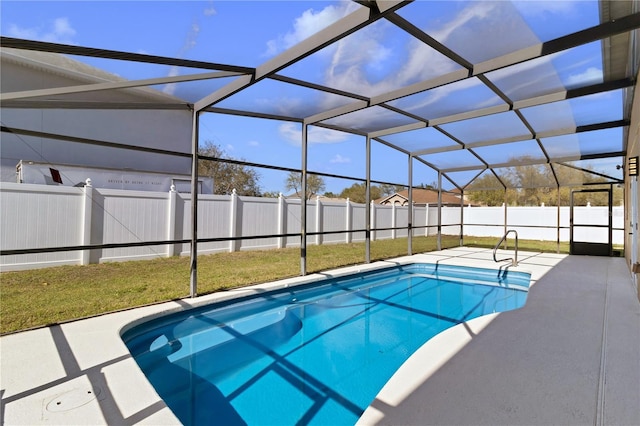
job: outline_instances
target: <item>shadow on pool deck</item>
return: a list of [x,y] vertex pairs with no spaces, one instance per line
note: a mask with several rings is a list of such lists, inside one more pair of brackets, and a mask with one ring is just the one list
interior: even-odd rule
[[[393,378],[361,419],[362,424],[415,425],[419,424],[458,425],[597,425],[601,424],[640,425],[640,306],[624,259],[571,256],[564,259],[537,282],[530,291],[526,305],[521,309],[500,314],[476,336],[472,335],[469,343],[429,377],[411,385],[416,388],[403,400],[394,402]],[[431,354],[426,351],[415,356],[427,362]]]
[[[414,370],[393,377],[361,419],[361,423],[404,424],[493,424],[640,424],[640,308],[624,259],[521,253],[522,269],[534,271],[532,288],[526,306],[519,310],[483,317],[458,326],[434,338],[416,353],[405,366]],[[0,413],[1,424],[179,424],[177,419],[155,392],[130,355],[119,334],[121,329],[142,318],[255,291],[265,291],[262,285],[258,290],[244,289],[127,311],[0,337],[0,378],[2,402]],[[412,260],[495,268],[490,250],[462,248],[414,256]],[[441,366],[434,365],[430,356],[453,350],[449,340],[442,340],[449,331],[463,335],[466,345]],[[412,383],[399,377],[411,377]]]

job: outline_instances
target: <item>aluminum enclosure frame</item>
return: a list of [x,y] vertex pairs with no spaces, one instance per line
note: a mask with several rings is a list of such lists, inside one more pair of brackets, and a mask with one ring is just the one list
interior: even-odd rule
[[[624,90],[628,98],[632,98],[638,74],[638,32],[640,28],[640,11],[632,9],[619,12],[621,6],[608,1],[600,1],[603,22],[593,27],[474,64],[397,14],[409,1],[360,1],[361,7],[329,26],[255,68],[86,47],[2,37],[0,43],[2,49],[19,49],[145,63],[170,65],[208,70],[187,76],[89,84],[49,89],[2,93],[0,99],[3,108],[189,109],[193,115],[192,142],[192,182],[198,182],[198,125],[200,114],[217,113],[295,122],[303,125],[301,169],[303,186],[302,197],[306,199],[306,184],[308,169],[308,126],[314,126],[360,135],[366,138],[366,201],[369,206],[371,199],[371,140],[406,154],[408,159],[409,200],[411,207],[413,180],[413,159],[436,171],[438,176],[438,248],[441,249],[441,215],[443,178],[450,182],[463,194],[478,177],[488,170],[506,192],[509,186],[494,169],[512,166],[512,162],[495,164],[486,160],[476,150],[480,148],[530,140],[535,142],[543,154],[542,158],[524,162],[529,165],[549,164],[556,189],[562,186],[555,169],[559,164],[571,167],[566,161],[619,157],[626,155],[630,122],[630,99],[627,99],[623,119],[538,133],[522,113],[523,109],[587,96],[614,90]],[[385,20],[459,65],[461,69],[384,93],[371,96],[339,90],[279,74],[285,68],[380,20]],[[620,76],[618,71],[605,72],[604,82],[518,100],[512,99],[486,77],[488,73],[561,52],[596,41],[610,40],[614,43],[622,43],[615,36],[626,35],[628,55],[623,59],[626,75]],[[296,117],[220,108],[216,104],[266,79],[295,85],[349,98],[352,102],[305,117]],[[429,119],[391,105],[393,101],[475,77],[504,102],[500,105]],[[50,96],[146,87],[161,84],[214,79],[236,77],[232,82],[194,102],[180,100],[139,104],[74,102],[46,100]],[[553,157],[547,152],[541,139],[613,128],[623,128],[622,150],[560,158]],[[493,138],[479,142],[466,142],[457,138],[442,126],[449,124],[499,114],[512,111],[531,135],[527,140],[521,137]],[[413,123],[365,132],[356,125],[346,127],[328,123],[333,119],[374,107],[379,107],[410,119]],[[453,140],[456,145],[440,148],[424,147],[411,152],[389,141],[388,136],[429,127]],[[431,154],[465,150],[478,160],[479,165],[450,167],[441,167],[421,157]],[[197,191],[192,191],[194,198],[192,209],[191,262],[191,296],[197,295]],[[306,223],[306,203],[302,201],[301,274],[306,275],[306,240],[308,235]],[[611,46],[604,43],[605,69],[614,70],[621,68],[620,62],[612,65]],[[457,172],[477,172],[472,180],[465,184],[455,181],[451,174]],[[370,212],[367,208],[366,219],[366,262],[370,262]],[[34,134],[30,130],[3,126],[1,131],[19,134]],[[412,211],[409,207],[409,236],[413,235]],[[76,138],[78,143],[100,144],[102,142]],[[614,9],[623,16],[610,16]],[[410,237],[407,252],[412,253]],[[461,236],[464,224],[461,216]]]

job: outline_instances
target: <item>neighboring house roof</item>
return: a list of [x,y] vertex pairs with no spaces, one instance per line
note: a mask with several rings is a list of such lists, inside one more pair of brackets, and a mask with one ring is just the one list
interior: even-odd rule
[[[56,53],[26,50],[10,48],[3,48],[0,54],[2,61],[6,61],[47,73],[74,80],[86,84],[112,82],[124,82],[128,80],[119,76],[76,60],[66,55]],[[120,89],[120,91],[133,95],[153,100],[157,102],[176,103],[184,103],[184,101],[168,94],[150,87],[141,86],[132,88]],[[93,92],[94,97],[98,92]]]
[[283,197],[287,199],[300,199],[302,198],[302,194],[298,191],[296,191],[292,193],[287,195],[283,193]]
[[12,48],[4,48],[2,52],[2,58],[8,60],[37,69],[70,77],[75,77],[79,80],[86,80],[87,82],[108,81],[125,81],[127,80],[118,76],[76,60],[62,54],[47,52],[16,49]]
[[[438,204],[438,191],[427,189],[413,189],[412,194],[412,200],[414,204]],[[374,201],[379,204],[392,204],[396,201],[399,201],[402,206],[408,204],[408,190],[404,190],[388,196]],[[442,205],[460,205],[460,198],[461,197],[444,192],[442,194]]]

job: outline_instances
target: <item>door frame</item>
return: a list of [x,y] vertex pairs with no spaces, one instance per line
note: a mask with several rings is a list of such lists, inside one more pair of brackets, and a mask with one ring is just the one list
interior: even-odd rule
[[[613,219],[612,208],[613,201],[612,186],[607,189],[603,188],[595,189],[588,189],[572,190],[570,200],[570,255],[577,255],[613,256]],[[596,193],[599,192],[606,192],[608,195],[608,225],[596,225],[574,224],[574,194],[585,193]],[[598,228],[608,228],[608,243],[580,242],[574,241],[574,227]]]

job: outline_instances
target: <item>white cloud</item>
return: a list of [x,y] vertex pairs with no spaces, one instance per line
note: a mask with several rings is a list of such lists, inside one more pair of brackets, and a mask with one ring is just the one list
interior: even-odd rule
[[564,87],[556,69],[553,64],[554,59],[567,52],[559,52],[553,54],[541,57],[494,71],[488,74],[490,80],[494,81],[499,86],[503,85],[508,88],[507,95],[513,96],[522,96],[523,92],[528,97],[541,92],[541,87],[545,90],[558,90]]
[[351,159],[347,157],[343,157],[342,155],[338,154],[336,154],[330,161],[330,163],[337,164],[343,164],[350,163],[351,161]]
[[187,47],[190,49],[196,46],[196,40],[200,32],[200,27],[197,23],[193,23],[191,28],[191,32],[192,36],[190,38],[187,42]]
[[[384,21],[364,28],[323,50],[323,54],[328,56],[329,63],[325,75],[325,85],[371,96],[387,92],[424,79],[454,70],[456,66],[444,56],[427,47],[424,43],[413,41],[407,47],[406,59],[400,69],[387,71],[390,75],[376,81],[370,77],[369,72],[376,75],[384,74],[390,58],[399,47],[384,44],[387,28],[394,27]],[[337,5],[329,6],[319,11],[308,9],[295,19],[289,32],[267,42],[267,55],[272,56],[296,44],[341,18],[359,6],[352,2],[342,2]],[[442,36],[445,37],[470,20],[489,15],[493,7],[491,3],[474,2],[474,6],[466,9],[452,22],[442,26]]]
[[260,143],[257,141],[253,140],[248,142],[248,145],[252,147],[256,147],[260,146]]
[[[313,126],[308,129],[307,140],[309,144],[320,143],[337,143],[345,141],[348,137],[347,134],[329,129]],[[302,138],[302,134],[300,126],[294,123],[284,123],[279,126],[278,131],[283,138],[295,145],[301,145]]]
[[548,14],[562,14],[579,13],[579,9],[581,6],[579,1],[563,0],[564,1],[553,0],[549,1],[531,0],[521,0],[517,1],[513,1],[514,6],[524,15],[533,17]]
[[15,24],[10,24],[8,30],[8,35],[12,37],[49,42],[67,44],[76,44],[74,38],[76,34],[76,30],[71,25],[68,18],[64,17],[59,17],[52,22],[50,28],[22,28]]
[[[185,57],[186,53],[196,47],[197,41],[199,35],[201,30],[200,26],[197,22],[193,22],[188,32],[184,42],[178,54],[178,57],[181,58]],[[164,86],[162,91],[170,95],[174,94],[178,86],[174,83],[170,83]],[[172,65],[167,76],[171,77],[180,75],[179,67],[173,66]],[[210,16],[207,12],[208,9],[205,9],[204,13],[206,16]],[[215,10],[213,10],[213,14],[215,14]]]
[[582,85],[586,83],[594,83],[601,82],[603,78],[603,74],[602,70],[594,67],[590,67],[582,73],[577,74],[573,74],[568,77],[567,84],[570,86],[578,85]]
[[177,87],[175,83],[168,83],[162,88],[162,92],[168,95],[174,95]]
[[179,57],[183,57],[187,52],[195,47],[197,43],[197,39],[200,33],[200,27],[198,23],[194,21],[191,26],[188,32],[182,47],[178,55]]
[[285,34],[280,35],[275,39],[267,41],[267,47],[266,56],[273,56],[291,47],[335,22],[353,9],[351,2],[342,2],[341,4],[328,6],[318,12],[311,9],[305,11],[293,22],[293,29]]
[[[167,93],[165,94],[173,95],[175,92],[177,86],[176,83],[168,83],[163,87],[162,92]],[[177,66],[171,66],[167,75],[169,77],[174,77],[180,75],[179,70]]]
[[[460,92],[474,87],[480,84],[479,80],[473,79],[465,79],[467,80],[462,80],[455,83],[438,87],[425,92],[420,98],[420,102],[416,103],[414,99],[407,109],[410,111],[418,111],[428,106],[436,104],[443,99],[451,96],[456,92]],[[491,102],[492,98],[487,101]]]
[[216,9],[212,6],[205,8],[203,12],[205,16],[212,16],[217,14],[217,13]]
[[284,97],[272,98],[262,98],[254,100],[257,105],[268,110],[275,110],[276,113],[286,116],[293,115],[297,115],[294,113],[300,109],[304,104],[302,99],[293,97]]
[[[380,81],[374,82],[370,81],[365,71],[365,67],[371,67],[373,62],[374,66],[381,69],[385,61],[390,55],[390,49],[384,45],[385,30],[384,26],[370,26],[338,42],[333,54],[331,64],[326,73],[326,85],[370,96],[391,91],[404,86],[450,72],[455,70],[458,66],[445,57],[418,40],[412,39],[406,47],[408,51],[406,59],[398,70],[389,69],[390,75]],[[437,30],[431,32],[437,40],[445,40],[473,19],[485,19],[489,17],[496,6],[495,2],[472,2],[471,6],[464,9],[451,21],[444,24]]]
[[8,36],[12,37],[24,39],[35,40],[43,41],[43,36],[39,34],[39,30],[32,28],[22,28],[14,24],[10,24],[8,30]]
[[54,26],[53,37],[58,38],[66,39],[74,37],[76,35],[76,31],[71,26],[69,22],[68,18],[58,18],[54,20]]
[[291,123],[283,123],[278,127],[278,131],[281,136],[288,141],[293,143],[297,145],[301,145],[301,131],[298,125]]

